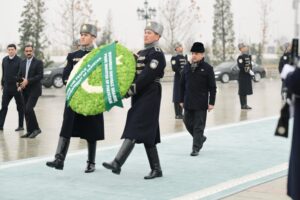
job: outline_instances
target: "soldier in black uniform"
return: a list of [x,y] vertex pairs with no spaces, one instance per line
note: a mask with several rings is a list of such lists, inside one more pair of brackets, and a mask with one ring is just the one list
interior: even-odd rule
[[19,118],[18,123],[18,128],[14,131],[19,131],[24,130],[23,126],[24,118],[24,104],[21,92],[17,91],[17,79],[18,73],[20,69],[21,58],[20,57],[16,55],[16,45],[14,44],[9,44],[7,47],[8,56],[4,57],[2,63],[2,73],[1,86],[3,90],[2,99],[2,107],[0,111],[0,130],[3,130],[3,128],[6,116],[8,110],[8,106],[12,98],[16,99],[15,100]]
[[291,45],[290,43],[286,43],[285,45],[284,43],[284,54],[281,56],[278,68],[279,72],[280,73],[281,73],[284,66],[286,64],[290,63],[291,53]]
[[252,70],[252,59],[248,52],[248,48],[244,43],[240,43],[238,46],[239,50],[241,51],[241,55],[237,58],[237,61],[239,69],[239,77],[238,79],[239,89],[238,93],[240,98],[241,108],[242,109],[252,109],[251,107],[247,105],[247,95],[249,95],[253,94],[252,87],[252,78],[254,74]]
[[183,48],[181,44],[180,43],[176,43],[175,46],[176,55],[172,56],[171,61],[172,69],[175,73],[174,76],[173,95],[173,100],[175,111],[175,118],[178,119],[183,119],[182,108],[180,105],[180,81],[184,66],[186,65],[187,61],[187,57],[183,55]]
[[[79,137],[83,139],[87,140],[88,150],[88,155],[87,166],[85,172],[87,173],[95,171],[95,164],[96,148],[97,140],[104,140],[104,126],[103,115],[99,114],[91,116],[86,116],[76,113],[66,104],[64,112],[64,116],[59,139],[57,150],[55,156],[55,160],[50,162],[46,162],[47,166],[52,167],[56,169],[63,169],[64,165],[64,161],[67,153],[70,141],[70,137]],[[81,49],[72,53],[69,53],[67,57],[67,64],[63,72],[63,78],[65,85],[75,64],[85,55],[90,52],[93,48],[93,43],[97,35],[97,29],[94,25],[88,24],[83,24],[80,30],[81,38],[80,36]]]
[[163,32],[163,26],[155,22],[149,22],[145,28],[144,35],[144,42],[145,48],[138,52],[136,71],[136,76],[134,81],[126,96],[132,96],[132,106],[128,112],[125,128],[122,137],[124,141],[115,158],[112,162],[104,162],[103,166],[108,169],[112,170],[113,173],[120,174],[122,165],[123,165],[134,147],[135,143],[143,143],[145,147],[151,170],[150,175],[143,177],[146,179],[151,179],[162,176],[162,172],[157,151],[156,144],[160,142],[159,115],[161,99],[161,87],[160,80],[163,76],[166,63],[164,54],[158,46],[158,42]]
[[288,90],[292,95],[293,93],[294,103],[294,121],[293,134],[291,151],[289,164],[288,181],[288,194],[291,198],[295,200],[299,200],[300,198],[300,189],[299,191],[300,185],[300,140],[300,68],[298,67],[297,67],[294,72],[288,75],[285,81],[285,85],[287,86]]
[[184,68],[184,70],[181,82],[180,94],[181,100],[181,105],[185,108],[184,117],[184,123],[187,129],[193,138],[193,144],[192,149],[191,156],[197,156],[202,147],[204,142],[206,141],[206,137],[204,135],[204,131],[206,123],[207,110],[210,111],[214,108],[216,93],[216,84],[214,72],[213,67],[204,61],[204,54],[205,50],[204,45],[200,42],[195,42],[191,48],[192,56],[192,63],[188,63]]
[[[290,43],[286,43],[285,45],[284,43],[284,53],[281,57],[279,62],[278,71],[279,69],[279,73],[280,75],[285,64],[289,64],[290,63],[291,55],[291,45]],[[282,84],[281,91],[282,99],[284,99],[285,98],[287,94],[285,93],[288,92],[284,90],[286,90],[284,84],[284,80],[282,80]]]

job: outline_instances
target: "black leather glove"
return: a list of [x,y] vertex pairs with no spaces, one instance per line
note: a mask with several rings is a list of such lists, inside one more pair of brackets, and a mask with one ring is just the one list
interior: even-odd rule
[[134,84],[132,84],[127,92],[124,96],[124,98],[128,98],[136,94],[136,85]]

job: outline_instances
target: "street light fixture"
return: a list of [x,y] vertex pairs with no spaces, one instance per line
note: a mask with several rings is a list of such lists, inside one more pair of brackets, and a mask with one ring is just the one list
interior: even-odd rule
[[149,4],[147,0],[145,0],[144,4],[144,8],[138,8],[137,10],[138,18],[141,20],[145,20],[147,25],[148,21],[149,20],[155,17],[156,16],[156,12],[157,12],[155,8],[149,7]]

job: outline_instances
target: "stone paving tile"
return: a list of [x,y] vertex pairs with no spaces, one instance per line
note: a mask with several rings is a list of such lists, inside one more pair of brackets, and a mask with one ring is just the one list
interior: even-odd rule
[[237,193],[228,197],[227,197],[222,200],[290,200],[290,198],[286,195],[286,191],[287,177],[284,177],[256,186],[248,189],[239,193]]

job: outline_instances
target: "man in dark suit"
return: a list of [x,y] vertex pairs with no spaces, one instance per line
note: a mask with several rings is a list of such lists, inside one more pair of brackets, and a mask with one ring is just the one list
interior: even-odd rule
[[17,84],[16,86],[18,73],[20,68],[21,58],[16,55],[16,45],[14,44],[9,44],[7,47],[8,56],[4,57],[2,63],[2,73],[1,86],[3,90],[2,99],[2,107],[0,111],[0,130],[3,130],[3,128],[6,116],[8,110],[8,106],[12,98],[14,98],[16,102],[17,111],[18,111],[19,120],[18,127],[15,131],[19,131],[24,130],[23,125],[24,118],[23,101],[21,93],[17,90]]
[[181,81],[181,91],[180,89],[181,104],[185,111],[183,120],[186,127],[189,132],[193,138],[193,144],[192,149],[191,156],[198,156],[199,152],[202,148],[203,144],[206,140],[204,133],[206,122],[207,111],[211,111],[214,107],[216,94],[216,84],[214,72],[213,67],[204,61],[204,55],[205,49],[203,43],[199,42],[195,42],[191,48],[192,56],[192,63],[188,63],[184,68],[184,70]]
[[20,137],[22,138],[34,138],[41,133],[34,110],[34,108],[38,100],[39,96],[41,96],[42,92],[41,80],[43,77],[43,61],[39,60],[33,56],[33,49],[32,45],[26,45],[25,48],[24,53],[26,57],[21,63],[19,74],[19,80],[21,80],[18,89],[20,91],[22,91],[25,107],[25,118],[27,130],[27,133]]

